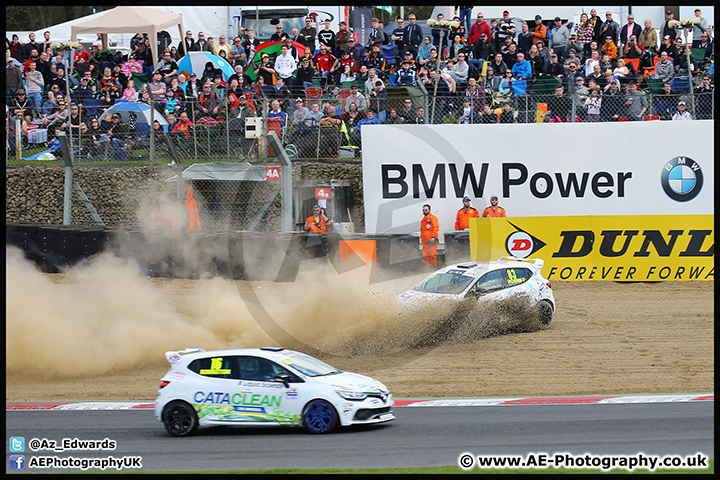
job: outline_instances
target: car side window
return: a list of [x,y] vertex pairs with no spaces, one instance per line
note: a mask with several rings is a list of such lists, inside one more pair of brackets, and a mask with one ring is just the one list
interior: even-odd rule
[[529,269],[523,268],[511,268],[502,270],[505,282],[508,287],[512,287],[523,283],[530,279],[532,273]]
[[272,361],[264,358],[248,356],[238,357],[240,372],[240,378],[244,380],[275,382],[275,375],[280,374],[289,375],[291,383],[302,381],[298,377],[283,367]]
[[202,376],[214,378],[227,379],[240,379],[239,371],[237,366],[236,357],[230,356],[225,357],[212,357],[202,358],[194,360],[189,364],[188,369]]
[[502,289],[504,285],[504,274],[502,270],[494,270],[483,275],[478,281],[475,286],[475,289],[479,294],[493,292]]

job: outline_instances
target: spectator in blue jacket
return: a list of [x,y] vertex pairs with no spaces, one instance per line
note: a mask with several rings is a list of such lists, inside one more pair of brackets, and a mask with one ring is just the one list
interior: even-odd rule
[[417,86],[417,73],[410,68],[410,63],[406,58],[402,63],[402,67],[397,73],[396,83],[399,85],[408,85]]
[[512,70],[513,76],[518,80],[527,80],[532,78],[532,69],[530,64],[527,60],[526,62],[524,53],[520,52],[516,54],[516,61],[511,70]]

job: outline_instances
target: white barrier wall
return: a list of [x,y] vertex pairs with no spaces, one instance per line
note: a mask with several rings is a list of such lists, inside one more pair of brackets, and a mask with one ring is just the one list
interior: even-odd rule
[[603,123],[486,125],[394,125],[366,126],[362,129],[365,226],[367,233],[410,233],[419,231],[423,203],[429,203],[440,224],[440,232],[454,230],[456,214],[466,194],[472,199],[472,205],[481,212],[489,203],[490,196],[496,195],[509,216],[632,215],[714,214],[714,145],[713,120]]

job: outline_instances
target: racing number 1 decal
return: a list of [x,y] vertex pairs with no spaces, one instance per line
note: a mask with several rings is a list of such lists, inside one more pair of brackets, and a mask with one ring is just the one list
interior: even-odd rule
[[211,358],[211,362],[210,369],[201,369],[199,373],[201,375],[226,375],[231,373],[230,369],[222,369],[223,357],[214,357],[216,358]]

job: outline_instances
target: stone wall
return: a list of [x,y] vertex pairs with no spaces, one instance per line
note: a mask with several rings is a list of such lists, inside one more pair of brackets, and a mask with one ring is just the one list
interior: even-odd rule
[[[73,171],[74,179],[81,187],[105,224],[109,226],[140,226],[151,218],[152,209],[161,201],[173,201],[177,196],[176,183],[164,181],[177,173],[175,167],[165,166],[138,166],[134,167],[76,167]],[[6,222],[32,222],[57,225],[63,224],[63,213],[65,169],[56,167],[27,167],[6,167]],[[359,164],[296,163],[293,167],[293,179],[298,180],[351,180],[352,216],[357,232],[364,232],[364,220],[362,168]],[[96,225],[77,193],[73,193],[72,208],[72,225]]]

